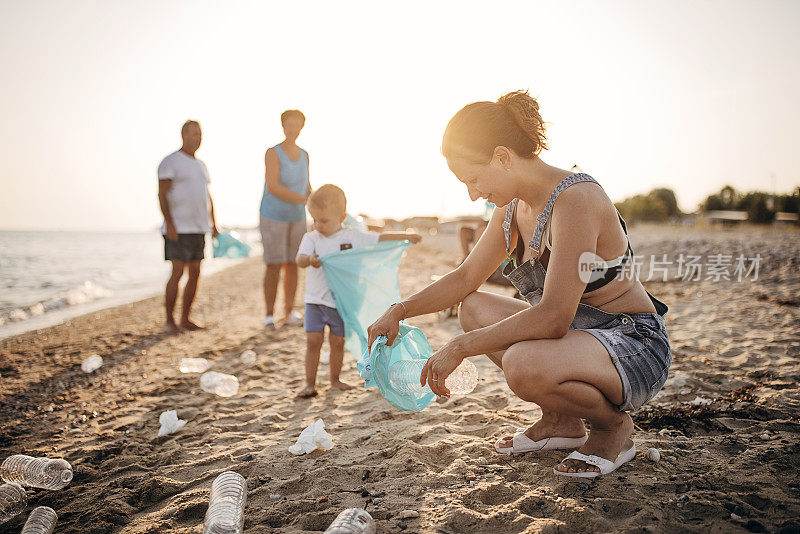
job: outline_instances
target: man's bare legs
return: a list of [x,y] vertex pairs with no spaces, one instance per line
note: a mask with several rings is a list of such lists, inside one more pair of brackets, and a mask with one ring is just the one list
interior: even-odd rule
[[330,378],[331,386],[340,390],[351,390],[353,386],[345,383],[340,380],[340,374],[343,364],[345,338],[329,333],[329,338],[330,359],[329,363],[330,369]]
[[312,397],[317,395],[316,386],[316,378],[319,361],[320,351],[324,341],[324,332],[306,332],[306,336],[305,373],[305,386],[296,396],[303,398]]
[[166,285],[165,296],[166,325],[169,331],[174,332],[180,331],[174,319],[174,311],[177,299],[180,280],[182,277],[187,262],[177,260],[171,260],[172,267],[172,271]]
[[201,261],[191,261],[186,263],[188,274],[187,281],[183,291],[182,314],[181,316],[180,327],[189,330],[198,330],[203,328],[190,321],[190,313],[199,283],[199,279],[201,267]]

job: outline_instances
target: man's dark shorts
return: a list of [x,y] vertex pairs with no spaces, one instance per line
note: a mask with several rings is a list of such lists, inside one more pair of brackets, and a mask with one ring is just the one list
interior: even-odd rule
[[173,260],[187,262],[199,261],[204,259],[205,238],[205,234],[178,234],[178,241],[171,241],[164,236],[165,244],[165,260]]

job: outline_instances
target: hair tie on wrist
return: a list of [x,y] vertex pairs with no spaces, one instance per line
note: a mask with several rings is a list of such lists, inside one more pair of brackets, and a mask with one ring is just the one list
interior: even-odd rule
[[399,304],[403,308],[404,312],[404,316],[403,319],[404,321],[407,317],[407,310],[405,306],[402,302],[403,301],[400,301],[395,303],[395,304]]

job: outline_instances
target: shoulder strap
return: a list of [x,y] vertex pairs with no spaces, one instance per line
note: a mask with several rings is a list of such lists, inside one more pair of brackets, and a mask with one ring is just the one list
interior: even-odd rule
[[504,220],[502,224],[506,245],[506,253],[510,255],[511,249],[511,226],[514,214],[518,199],[514,198],[507,206]]
[[543,232],[552,212],[555,202],[560,194],[569,187],[575,184],[583,182],[591,182],[598,183],[592,177],[584,173],[577,173],[568,176],[559,182],[555,188],[551,193],[543,210],[537,217],[537,222],[532,239],[529,245],[532,250],[538,255],[541,249]]

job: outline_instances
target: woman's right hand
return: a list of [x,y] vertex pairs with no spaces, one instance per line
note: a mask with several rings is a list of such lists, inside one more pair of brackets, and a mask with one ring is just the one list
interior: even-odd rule
[[384,335],[387,337],[387,344],[392,346],[399,332],[399,322],[404,319],[404,311],[402,306],[398,303],[393,305],[367,329],[368,337],[368,345],[370,353],[374,342],[379,336]]

